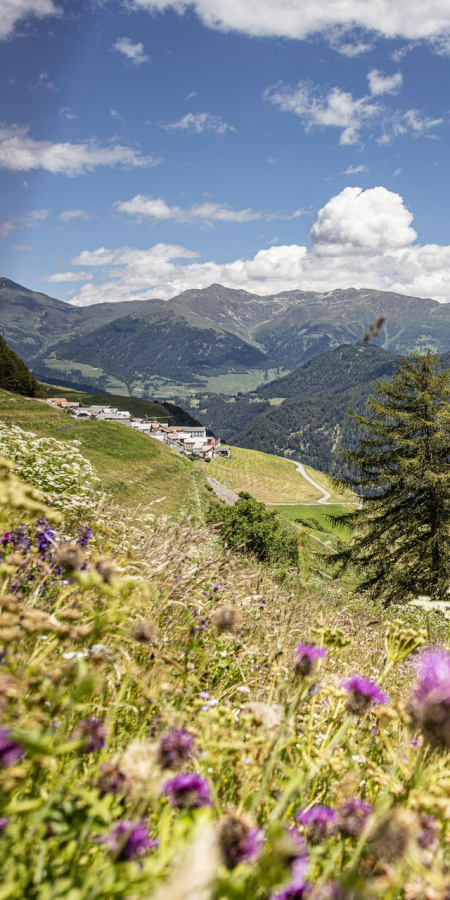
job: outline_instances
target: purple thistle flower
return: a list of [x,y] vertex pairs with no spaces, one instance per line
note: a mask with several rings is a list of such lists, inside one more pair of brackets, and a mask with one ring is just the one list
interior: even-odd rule
[[338,811],[338,828],[341,834],[346,837],[359,837],[361,834],[373,809],[371,805],[357,798],[346,801]]
[[210,787],[206,780],[196,773],[181,773],[163,784],[163,790],[172,806],[180,808],[197,808],[210,805]]
[[347,705],[348,710],[358,715],[363,715],[369,711],[374,704],[385,704],[389,702],[389,698],[381,690],[377,684],[365,678],[355,675],[342,682],[342,686],[349,694]]
[[320,805],[316,805],[305,811],[300,810],[296,815],[297,822],[304,827],[307,836],[311,843],[319,843],[323,841],[330,835],[336,833],[337,815],[335,811],[329,807]]
[[158,845],[158,841],[150,839],[145,821],[141,820],[137,822],[125,819],[113,826],[111,830],[104,836],[99,838],[99,842],[105,845],[110,853],[114,855],[118,861],[127,861],[142,855],[147,851],[155,849]]
[[74,738],[83,742],[81,749],[82,754],[87,754],[101,750],[105,746],[106,736],[106,728],[103,721],[95,716],[84,720],[80,720],[74,733]]
[[319,660],[325,658],[328,652],[323,648],[305,644],[300,642],[295,649],[295,668],[296,674],[304,677],[314,673],[319,665]]
[[234,869],[239,863],[246,863],[256,859],[259,855],[264,841],[264,835],[262,831],[254,827],[252,821],[244,815],[240,816],[234,813],[230,813],[222,821],[219,828],[219,844],[226,867],[230,870]]
[[408,707],[417,725],[419,725],[425,737],[431,744],[450,748],[450,654],[442,648],[436,648],[422,654],[416,666],[416,682],[409,698]]
[[15,764],[24,754],[23,748],[17,743],[9,738],[10,731],[6,729],[0,729],[0,768],[11,766]]
[[0,831],[4,831],[6,828],[8,824],[8,819],[5,817],[1,817],[0,820]]
[[0,543],[4,546],[6,546],[11,540],[11,533],[12,532],[8,531],[7,532],[3,532],[2,536],[0,539]]
[[193,746],[197,737],[183,728],[179,729],[174,728],[160,737],[158,752],[159,763],[165,768],[177,768],[190,758],[192,754]]

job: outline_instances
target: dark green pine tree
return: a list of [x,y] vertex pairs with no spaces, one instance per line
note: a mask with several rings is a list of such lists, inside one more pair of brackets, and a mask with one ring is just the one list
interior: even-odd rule
[[[352,415],[353,422],[362,437],[355,449],[341,451],[349,473],[335,483],[354,489],[361,497],[361,505],[347,519],[353,530],[349,543],[334,559],[339,573],[353,567],[359,578],[358,586],[386,604],[404,602],[421,595],[440,600],[449,599],[450,575],[450,372],[440,372],[438,357],[429,352],[424,355],[413,353],[410,358],[401,358],[393,376],[385,382],[378,382],[376,395],[368,401],[368,416]],[[334,517],[334,522],[343,524],[346,517]]]
[[0,388],[23,395],[31,397],[39,397],[43,396],[43,392],[38,382],[31,374],[28,368],[21,358],[9,348],[4,340],[0,335]]

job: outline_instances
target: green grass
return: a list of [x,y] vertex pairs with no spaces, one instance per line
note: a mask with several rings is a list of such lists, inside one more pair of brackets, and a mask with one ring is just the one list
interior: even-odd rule
[[[272,505],[269,507],[278,513],[281,517],[302,527],[303,523],[307,523],[307,526],[319,537],[324,540],[330,537],[336,537],[346,543],[350,537],[350,530],[339,528],[328,520],[329,515],[339,515],[344,513],[348,510],[343,506],[338,504],[328,505],[324,505],[318,504],[314,506],[297,504],[299,505]],[[297,522],[298,518],[302,520],[302,524]]]
[[207,497],[203,476],[190,462],[155,440],[140,434],[123,425],[110,422],[75,421],[66,413],[52,408],[45,403],[26,399],[0,390],[0,416],[2,420],[33,432],[42,437],[51,437],[65,441],[77,440],[81,443],[80,451],[94,466],[100,478],[104,490],[113,496],[115,502],[124,509],[149,508],[154,501],[161,501],[150,507],[151,511],[180,516],[189,512],[200,512]]
[[[293,464],[284,458],[252,450],[231,446],[231,458],[216,458],[208,467],[208,473],[228,487],[237,492],[246,491],[258,500],[268,503],[315,503],[322,495],[297,472]],[[328,477],[309,468],[308,473],[319,483]],[[344,497],[335,494],[333,498],[342,501]]]

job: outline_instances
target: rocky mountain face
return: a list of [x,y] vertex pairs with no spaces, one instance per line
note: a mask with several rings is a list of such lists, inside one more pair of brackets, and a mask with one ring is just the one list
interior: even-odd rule
[[82,308],[75,307],[2,278],[0,282],[0,331],[11,347],[19,353],[35,373],[44,376],[58,373],[68,379],[110,389],[117,387],[129,392],[176,396],[178,387],[209,394],[224,391],[224,376],[233,376],[228,391],[234,393],[245,388],[250,376],[253,385],[262,384],[280,374],[292,371],[319,356],[342,345],[358,342],[369,325],[383,312],[388,320],[375,343],[390,353],[403,353],[428,346],[438,353],[450,352],[450,307],[430,300],[365,289],[334,290],[324,294],[298,290],[260,297],[254,294],[217,285],[204,289],[187,291],[168,301],[159,300],[104,303]]

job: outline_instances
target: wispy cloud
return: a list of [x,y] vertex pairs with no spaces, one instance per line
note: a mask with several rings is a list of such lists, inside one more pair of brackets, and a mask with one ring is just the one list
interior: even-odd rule
[[43,169],[52,173],[62,174],[71,177],[88,173],[100,166],[120,166],[126,168],[143,168],[157,165],[162,160],[142,155],[140,151],[117,143],[101,144],[94,139],[80,143],[58,142],[36,140],[31,137],[27,127],[16,125],[0,125],[0,167],[15,171],[27,171],[35,169]]
[[346,170],[341,174],[345,175],[354,175],[362,173],[369,171],[367,166],[362,164],[357,165],[349,165]]
[[34,16],[41,18],[48,16],[58,16],[63,14],[62,8],[51,0],[7,0],[1,4],[0,28],[0,39],[4,39],[13,35],[18,22],[29,17]]
[[85,211],[81,209],[70,209],[62,211],[59,215],[59,218],[64,221],[70,221],[76,219],[83,219],[87,221],[90,221],[92,217]]
[[261,220],[270,221],[277,219],[289,220],[300,217],[304,212],[301,208],[288,215],[256,211],[250,208],[240,209],[234,209],[227,204],[220,204],[212,202],[197,204],[187,208],[183,208],[179,206],[170,206],[163,198],[156,198],[143,194],[139,194],[127,201],[118,201],[114,204],[115,208],[121,212],[134,216],[137,221],[148,220],[155,222],[170,221],[181,223],[199,223],[207,225],[211,225],[216,222],[239,223]]
[[112,46],[112,49],[121,53],[130,62],[137,66],[150,61],[150,56],[146,55],[144,51],[144,44],[140,41],[134,44],[128,37],[121,37],[123,38],[118,38]]
[[42,281],[54,283],[66,283],[86,281],[90,281],[93,277],[91,273],[82,271],[78,272],[72,272],[60,272],[41,277],[39,280]]
[[220,116],[205,112],[201,113],[188,113],[175,122],[159,123],[161,128],[170,132],[179,132],[181,131],[200,134],[205,133],[220,135],[224,134],[228,131],[233,132],[237,131],[233,126],[223,120]]
[[[296,85],[288,85],[281,83],[266,89],[263,97],[283,112],[291,112],[298,116],[307,132],[319,127],[324,128],[328,127],[340,129],[340,145],[352,145],[361,142],[361,132],[365,129],[366,133],[374,135],[378,132],[378,143],[387,145],[393,138],[403,135],[434,137],[431,131],[443,123],[444,119],[427,117],[419,110],[414,109],[404,110],[392,109],[371,95],[355,98],[352,93],[345,91],[338,87],[328,89],[310,82],[301,82]],[[372,88],[379,93],[394,93],[393,83],[397,76],[384,76],[375,69],[369,75],[372,79]],[[401,84],[397,78],[396,85]]]

